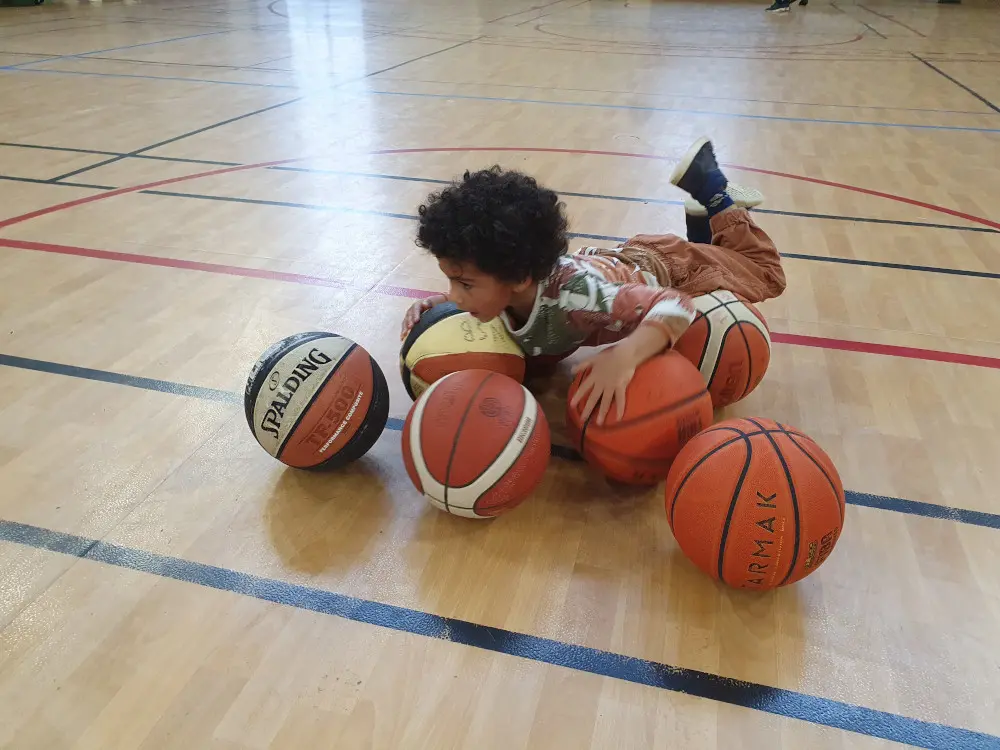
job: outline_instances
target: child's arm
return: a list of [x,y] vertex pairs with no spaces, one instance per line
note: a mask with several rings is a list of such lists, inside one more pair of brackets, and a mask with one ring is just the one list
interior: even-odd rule
[[[626,389],[639,365],[674,344],[690,325],[695,316],[695,309],[689,297],[673,289],[651,287],[640,284],[614,285],[591,277],[586,279],[587,288],[586,303],[576,310],[567,310],[570,320],[604,342],[620,338],[619,343],[594,355],[578,365],[576,371],[588,370],[573,400],[574,405],[586,398],[583,414],[585,419],[599,403],[597,422],[602,423],[614,401],[620,419],[624,414]],[[575,293],[572,297],[563,296],[564,302],[583,298]]]
[[424,313],[438,305],[448,301],[446,294],[435,294],[415,302],[408,310],[403,321],[400,340],[405,340],[410,331]]

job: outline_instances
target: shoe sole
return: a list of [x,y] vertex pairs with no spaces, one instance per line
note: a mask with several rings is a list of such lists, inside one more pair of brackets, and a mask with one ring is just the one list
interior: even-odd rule
[[[727,191],[737,207],[748,209],[752,209],[762,204],[765,199],[764,195],[758,190],[741,185],[737,183],[730,182]],[[684,205],[686,214],[699,217],[707,216],[707,210],[702,206],[692,199],[686,199]]]
[[790,7],[782,7],[784,8],[773,9],[767,9],[766,12],[774,14],[785,13],[790,12]]
[[693,162],[698,153],[705,144],[709,142],[709,137],[701,137],[692,145],[672,172],[669,178],[670,183],[676,185],[681,181]]

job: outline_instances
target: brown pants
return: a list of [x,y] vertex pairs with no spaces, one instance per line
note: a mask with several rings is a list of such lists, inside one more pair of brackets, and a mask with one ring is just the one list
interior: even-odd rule
[[639,235],[629,239],[620,249],[598,251],[598,255],[616,256],[656,276],[661,285],[695,296],[718,290],[728,290],[751,302],[758,302],[779,296],[786,286],[780,255],[768,235],[756,225],[748,212],[741,208],[719,213],[710,220],[713,236],[711,245],[693,243],[675,235]]

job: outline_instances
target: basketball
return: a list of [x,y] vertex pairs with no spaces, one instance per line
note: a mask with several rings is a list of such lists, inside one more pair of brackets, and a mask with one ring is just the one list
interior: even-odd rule
[[415,399],[423,393],[430,384],[451,373],[471,369],[483,369],[506,375],[520,383],[524,380],[525,365],[524,354],[498,318],[485,324],[468,313],[460,311],[454,303],[446,302],[425,312],[404,341],[400,354],[400,368],[404,386],[411,397]]
[[512,378],[486,370],[467,370],[442,377],[430,386],[412,407],[403,427],[402,450],[406,469],[415,486],[436,507],[456,515],[474,518],[490,518],[511,510],[525,500],[540,482],[550,459],[550,430],[544,414],[531,394]]
[[389,405],[388,388],[382,371],[364,348],[350,340],[332,333],[306,332],[285,338],[269,348],[252,368],[245,388],[245,414],[251,430],[262,447],[281,462],[296,468],[337,468],[364,455],[380,436],[387,422]]
[[697,312],[696,317],[690,328],[682,335],[673,348],[692,362],[702,372],[715,408],[721,408],[744,398],[757,387],[766,372],[770,358],[770,341],[769,330],[761,314],[750,304],[728,291],[717,291],[693,298]]
[[[567,405],[567,424],[571,437],[586,460],[612,479],[629,484],[655,484],[666,477],[672,461],[686,442],[712,422],[712,402],[700,373],[686,358],[675,352],[669,351],[648,360],[638,367],[627,390],[624,418],[619,421],[614,403],[601,427],[596,424],[596,408],[585,422],[581,418],[584,401],[574,407]],[[580,372],[569,389],[569,402],[573,398],[586,372]]]
[[718,580],[735,587],[763,590],[794,583],[814,571],[829,557],[842,531],[846,503],[840,477],[829,457],[811,438],[792,428],[770,420],[749,418],[723,421],[696,436],[680,451],[666,482],[666,510],[669,523],[682,551],[701,569]]

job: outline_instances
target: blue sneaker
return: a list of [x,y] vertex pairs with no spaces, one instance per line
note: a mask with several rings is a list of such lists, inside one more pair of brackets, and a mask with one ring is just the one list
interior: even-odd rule
[[711,141],[703,137],[694,143],[671,174],[670,182],[688,193],[706,209],[706,213],[711,217],[734,204],[733,200],[727,192],[728,181],[718,165]]

